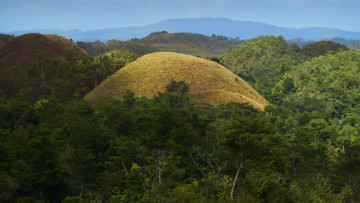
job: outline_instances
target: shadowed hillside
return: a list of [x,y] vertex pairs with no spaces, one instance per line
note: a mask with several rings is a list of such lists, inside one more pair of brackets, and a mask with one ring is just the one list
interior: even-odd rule
[[1,34],[0,35],[0,48],[4,46],[6,43],[15,38],[13,35]]
[[4,90],[6,98],[18,93],[22,95],[27,99],[34,102],[42,98],[53,96],[62,101],[66,101],[74,97],[83,97],[100,83],[118,70],[134,60],[138,57],[136,54],[123,49],[115,51],[96,57],[87,56],[86,52],[70,40],[60,36],[54,35],[29,34],[17,38],[13,40],[0,50],[1,55],[0,60],[0,89]]
[[57,35],[43,35],[33,33],[35,34],[27,34],[17,37],[8,43],[0,49],[0,78],[6,77],[19,71],[23,69],[27,65],[35,61],[40,57],[46,57],[50,58],[55,57],[69,58],[73,58],[77,59],[87,55],[85,51],[77,45],[64,37]]
[[189,33],[161,33],[156,34],[152,34],[140,40],[143,43],[153,46],[160,51],[166,51],[173,52],[182,53],[204,57],[211,57],[219,55],[225,53],[230,47],[234,48],[241,44],[239,40],[230,39],[226,37],[222,36],[213,35],[210,37],[199,34]]
[[71,98],[76,89],[79,89],[80,96],[84,92],[89,92],[83,87],[90,87],[90,82],[94,86],[94,73],[87,71],[92,68],[91,63],[91,59],[84,59],[81,63],[77,63],[78,60],[86,57],[87,53],[75,43],[61,36],[55,35],[27,34],[22,36],[17,37],[9,42],[0,49],[0,89],[3,90],[6,97],[19,93],[31,101],[35,101],[40,98],[46,97],[52,95],[60,99],[64,99]]
[[183,80],[189,87],[189,94],[197,101],[214,105],[225,104],[231,102],[244,103],[248,102],[256,108],[262,110],[267,105],[267,101],[262,97],[244,81],[219,64],[200,58],[188,55],[166,52],[160,52],[149,54],[139,58],[139,59],[123,68],[106,80],[84,98],[94,104],[96,104],[108,98],[121,99],[128,90],[135,93],[135,97],[143,97],[152,98],[159,92],[166,92],[166,87],[172,80],[179,81]]
[[345,46],[341,44],[330,41],[329,41],[324,40],[320,41],[304,45],[302,48],[302,53],[307,56],[310,57],[315,57],[326,54],[327,53],[332,52],[334,53],[346,50],[348,50],[349,49]]

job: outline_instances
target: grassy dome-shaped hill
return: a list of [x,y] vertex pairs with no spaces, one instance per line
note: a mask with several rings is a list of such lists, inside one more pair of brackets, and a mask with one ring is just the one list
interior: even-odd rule
[[158,52],[143,56],[118,71],[102,83],[84,98],[94,104],[98,103],[105,99],[111,98],[118,99],[122,99],[123,95],[129,90],[135,93],[135,97],[142,97],[153,98],[159,92],[166,92],[165,86],[173,80],[178,81],[183,80],[189,87],[189,92],[196,101],[214,105],[225,104],[231,102],[244,103],[248,102],[257,109],[261,110],[267,105],[267,101],[243,80],[224,67],[214,62],[200,58],[188,55],[168,52]]
[[87,65],[81,68],[76,61],[86,58],[87,54],[85,51],[72,41],[58,35],[45,35],[32,33],[16,37],[4,45],[0,50],[0,90],[3,91],[5,97],[10,97],[15,94],[21,94],[30,101],[34,102],[41,98],[45,98],[50,95],[53,95],[60,99],[67,99],[71,97],[77,89],[82,88],[81,92],[88,92],[90,80],[87,72],[89,72],[86,67],[91,67]]
[[81,48],[76,44],[69,40],[64,37],[57,35],[45,35],[33,33],[18,36],[6,44],[0,49],[0,77],[6,77],[23,69],[26,65],[36,61],[40,56],[45,57],[51,58],[56,57],[68,58],[72,57],[75,58],[79,58],[87,55],[86,51]]

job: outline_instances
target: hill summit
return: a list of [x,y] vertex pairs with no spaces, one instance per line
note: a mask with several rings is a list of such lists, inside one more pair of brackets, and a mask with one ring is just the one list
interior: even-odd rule
[[23,69],[26,65],[31,63],[37,60],[39,56],[51,58],[55,57],[70,58],[68,57],[80,58],[87,55],[86,51],[81,48],[76,44],[64,37],[57,35],[45,35],[34,33],[30,33],[17,37],[10,41],[6,44],[0,49],[0,78],[8,76]]
[[233,39],[223,36],[216,35],[208,36],[192,33],[169,33],[165,30],[160,32],[154,32],[144,38],[140,39],[135,38],[127,41],[108,40],[105,44],[99,41],[91,42],[77,42],[77,44],[86,50],[90,55],[95,56],[111,51],[123,48],[138,54],[143,55],[156,52],[173,52],[187,54],[196,56],[200,56],[204,58],[211,58],[223,54],[231,48],[239,46],[242,41],[238,39]]
[[227,104],[231,102],[242,103],[248,103],[258,110],[262,110],[269,103],[243,80],[224,67],[214,62],[193,56],[183,54],[168,52],[158,52],[143,56],[118,71],[102,83],[84,98],[94,104],[96,104],[108,98],[121,99],[128,90],[135,93],[135,97],[142,97],[153,98],[159,92],[166,92],[166,87],[172,80],[179,81],[184,81],[189,87],[189,93],[196,102],[207,103],[213,105]]
[[84,76],[87,69],[79,66],[76,62],[80,59],[86,58],[87,52],[70,40],[58,35],[44,35],[32,33],[20,36],[13,39],[6,43],[0,50],[0,92],[3,92],[5,97],[10,97],[15,94],[19,93],[29,100],[34,102],[40,98],[44,98],[50,95],[54,95],[58,98],[70,98],[76,89],[84,86],[91,86],[84,82],[88,77]]

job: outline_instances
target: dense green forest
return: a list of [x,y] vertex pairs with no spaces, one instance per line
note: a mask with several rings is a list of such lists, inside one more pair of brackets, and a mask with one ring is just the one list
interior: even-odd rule
[[319,41],[305,45],[302,48],[302,53],[306,56],[310,57],[314,57],[318,56],[323,55],[331,51],[334,52],[336,52],[348,50],[349,49],[345,46],[331,41],[322,40],[320,41]]
[[[248,41],[218,57],[217,61],[244,79],[270,102],[263,112],[254,110],[250,105],[232,103],[220,106],[192,103],[186,83],[182,81],[173,81],[167,85],[165,93],[158,93],[154,99],[136,98],[130,91],[120,100],[107,100],[93,107],[83,100],[79,90],[69,97],[61,93],[67,89],[60,85],[53,93],[31,101],[21,92],[10,97],[2,96],[0,105],[0,202],[231,202],[360,202],[360,107],[358,103],[360,99],[360,52],[334,48],[326,42],[316,43],[304,48],[288,43],[283,37],[263,36]],[[137,55],[123,50],[93,58],[87,57],[72,62],[64,59],[59,64],[49,58],[32,65],[35,76],[39,67],[54,67],[48,71],[54,75],[58,64],[62,73],[88,79],[88,91],[115,70],[136,59]],[[81,89],[85,83],[70,82]],[[55,77],[65,79],[69,77]]]
[[263,96],[272,102],[270,96],[272,89],[281,76],[289,70],[293,66],[303,62],[306,60],[306,56],[302,52],[301,48],[295,43],[290,44],[281,36],[276,37],[274,36],[262,36],[245,42],[237,48],[233,49],[219,57],[220,63],[245,80],[251,85]]
[[123,49],[121,49],[106,54],[95,57],[87,56],[79,58],[67,57],[66,58],[60,57],[39,56],[34,61],[23,66],[21,71],[19,71],[0,81],[0,87],[3,91],[3,95],[8,98],[17,93],[21,93],[27,100],[34,102],[40,99],[53,96],[61,101],[66,101],[70,100],[75,96],[80,97],[84,96],[99,84],[118,70],[136,59],[138,55]]
[[[341,38],[335,37],[337,38],[330,39],[329,41],[343,45],[348,47],[352,45],[360,45],[360,40],[352,40]],[[316,42],[316,40],[309,40],[300,38],[297,38],[289,40],[290,43],[294,42],[298,44],[301,47],[305,46],[304,45]]]
[[354,133],[358,131],[358,119],[355,115],[343,122],[343,127],[333,123],[331,117],[326,113],[316,111],[299,113],[292,112],[282,107],[269,106],[265,113],[256,112],[249,107],[235,104],[219,107],[195,106],[188,102],[186,96],[174,92],[161,95],[152,100],[134,98],[131,93],[125,96],[123,101],[108,101],[94,108],[80,98],[64,104],[51,98],[40,100],[34,104],[25,103],[20,97],[14,97],[1,103],[1,181],[2,191],[0,195],[1,200],[11,202],[18,201],[71,202],[108,201],[113,202],[148,201],[152,202],[165,201],[229,201],[231,195],[235,201],[263,201],[298,202],[311,201],[342,202],[358,199],[359,171],[359,144]]
[[77,42],[77,44],[87,51],[92,56],[96,56],[115,50],[123,48],[139,55],[162,51],[166,51],[189,54],[191,55],[200,56],[204,58],[210,58],[225,53],[228,49],[237,47],[241,42],[239,39],[233,39],[223,36],[218,35],[206,36],[200,34],[188,33],[169,33],[165,31],[151,33],[147,37],[140,39],[135,38],[127,41],[109,40],[105,43],[99,41],[91,42]]

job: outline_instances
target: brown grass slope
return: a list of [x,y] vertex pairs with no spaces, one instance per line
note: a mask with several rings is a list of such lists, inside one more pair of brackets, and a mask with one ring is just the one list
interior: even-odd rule
[[6,44],[0,49],[0,78],[7,77],[12,74],[16,73],[21,70],[27,65],[37,60],[39,56],[42,56],[50,58],[55,57],[61,57],[66,58],[70,57],[79,58],[87,55],[86,51],[81,48],[76,44],[69,40],[64,37],[57,35],[43,35],[34,33],[30,33],[17,37]]
[[261,111],[269,103],[243,80],[224,67],[214,62],[193,56],[183,54],[167,52],[158,52],[143,56],[118,71],[113,75],[102,83],[84,98],[89,101],[94,105],[108,98],[121,99],[127,90],[134,92],[136,97],[142,97],[153,98],[159,92],[165,92],[165,86],[171,82],[171,80],[179,81],[184,80],[189,87],[189,93],[194,100],[198,102],[214,105],[226,104],[230,102],[244,103],[248,103]]

